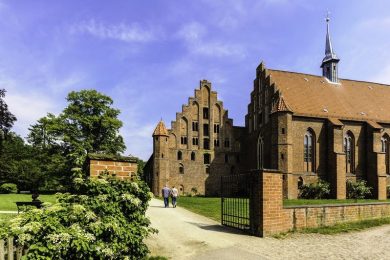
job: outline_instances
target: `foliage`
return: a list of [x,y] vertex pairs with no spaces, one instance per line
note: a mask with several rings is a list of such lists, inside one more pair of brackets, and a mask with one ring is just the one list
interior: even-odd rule
[[387,186],[386,190],[387,192],[387,198],[390,198],[390,186]]
[[[124,151],[125,147],[123,139],[119,134],[119,129],[123,124],[118,118],[120,111],[111,107],[113,103],[111,98],[94,90],[82,90],[78,92],[70,92],[67,97],[68,105],[58,116],[49,113],[46,117],[39,119],[37,123],[31,126],[28,140],[35,149],[39,150],[46,167],[44,171],[56,177],[55,180],[65,185],[70,185],[70,176],[65,174],[75,167],[85,167],[87,154],[94,153],[100,154],[105,153],[115,155]],[[51,183],[45,184],[50,187]]]
[[325,199],[329,197],[330,195],[330,184],[324,180],[320,180],[316,183],[305,184],[300,188],[299,197],[299,198],[308,199]]
[[0,186],[0,193],[2,194],[17,193],[18,189],[17,191],[17,185],[13,183],[5,183]]
[[350,199],[363,199],[368,197],[371,196],[371,192],[372,188],[367,186],[367,185],[366,181],[362,180],[356,180],[356,182],[353,182],[349,180],[347,180],[346,184],[347,198]]
[[283,206],[291,206],[312,205],[317,205],[338,204],[349,204],[360,203],[365,204],[363,203],[381,202],[381,201],[373,199],[342,199],[344,200],[336,199],[286,199],[284,200],[283,201]]
[[[6,91],[5,89],[0,89],[0,132],[2,132],[1,134],[5,135],[9,132],[13,125],[16,120],[16,117],[8,110],[8,106],[5,101],[4,99]],[[1,139],[2,139],[1,137],[0,138]]]
[[149,251],[143,241],[149,234],[156,231],[149,227],[150,221],[144,216],[150,197],[150,193],[146,185],[141,182],[126,182],[106,176],[98,179],[89,179],[75,178],[73,184],[74,189],[73,193],[58,194],[58,204],[48,205],[42,209],[34,209],[22,214],[11,220],[9,225],[3,231],[3,235],[14,236],[16,244],[29,249],[25,259],[144,259]]

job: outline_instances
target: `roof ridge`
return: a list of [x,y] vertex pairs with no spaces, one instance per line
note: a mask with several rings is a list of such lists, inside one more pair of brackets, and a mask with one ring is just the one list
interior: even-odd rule
[[[268,70],[272,72],[272,71],[281,72],[289,73],[294,74],[306,75],[309,76],[321,78],[325,78],[324,76],[312,74],[300,72],[289,71],[285,70],[275,69],[266,69]],[[376,82],[371,81],[359,80],[349,79],[343,78],[339,78],[340,80],[354,82],[368,83],[385,86],[390,86],[390,82],[389,84]]]

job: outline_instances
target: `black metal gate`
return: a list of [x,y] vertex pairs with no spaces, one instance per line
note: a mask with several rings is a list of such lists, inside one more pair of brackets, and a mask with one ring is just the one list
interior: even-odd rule
[[221,221],[222,225],[240,229],[250,233],[250,196],[252,189],[251,174],[239,174],[235,175],[223,176],[221,178]]

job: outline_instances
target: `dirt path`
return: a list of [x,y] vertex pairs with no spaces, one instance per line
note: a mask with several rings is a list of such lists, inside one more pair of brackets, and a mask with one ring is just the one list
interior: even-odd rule
[[152,199],[147,214],[151,219],[153,227],[157,228],[160,232],[147,240],[148,245],[154,255],[166,256],[172,259],[244,259],[317,259],[390,259],[390,225],[369,229],[365,231],[337,235],[297,234],[285,239],[260,238],[244,235],[233,230],[220,226],[219,223],[181,208],[162,208],[163,201]]

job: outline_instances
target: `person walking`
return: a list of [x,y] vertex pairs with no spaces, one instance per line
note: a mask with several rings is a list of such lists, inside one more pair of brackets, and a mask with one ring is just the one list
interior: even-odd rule
[[172,203],[172,204],[175,209],[176,205],[178,195],[178,191],[175,187],[174,185],[171,191]]
[[166,184],[165,186],[162,190],[162,195],[164,199],[164,202],[165,208],[169,207],[169,198],[171,191],[167,186]]

